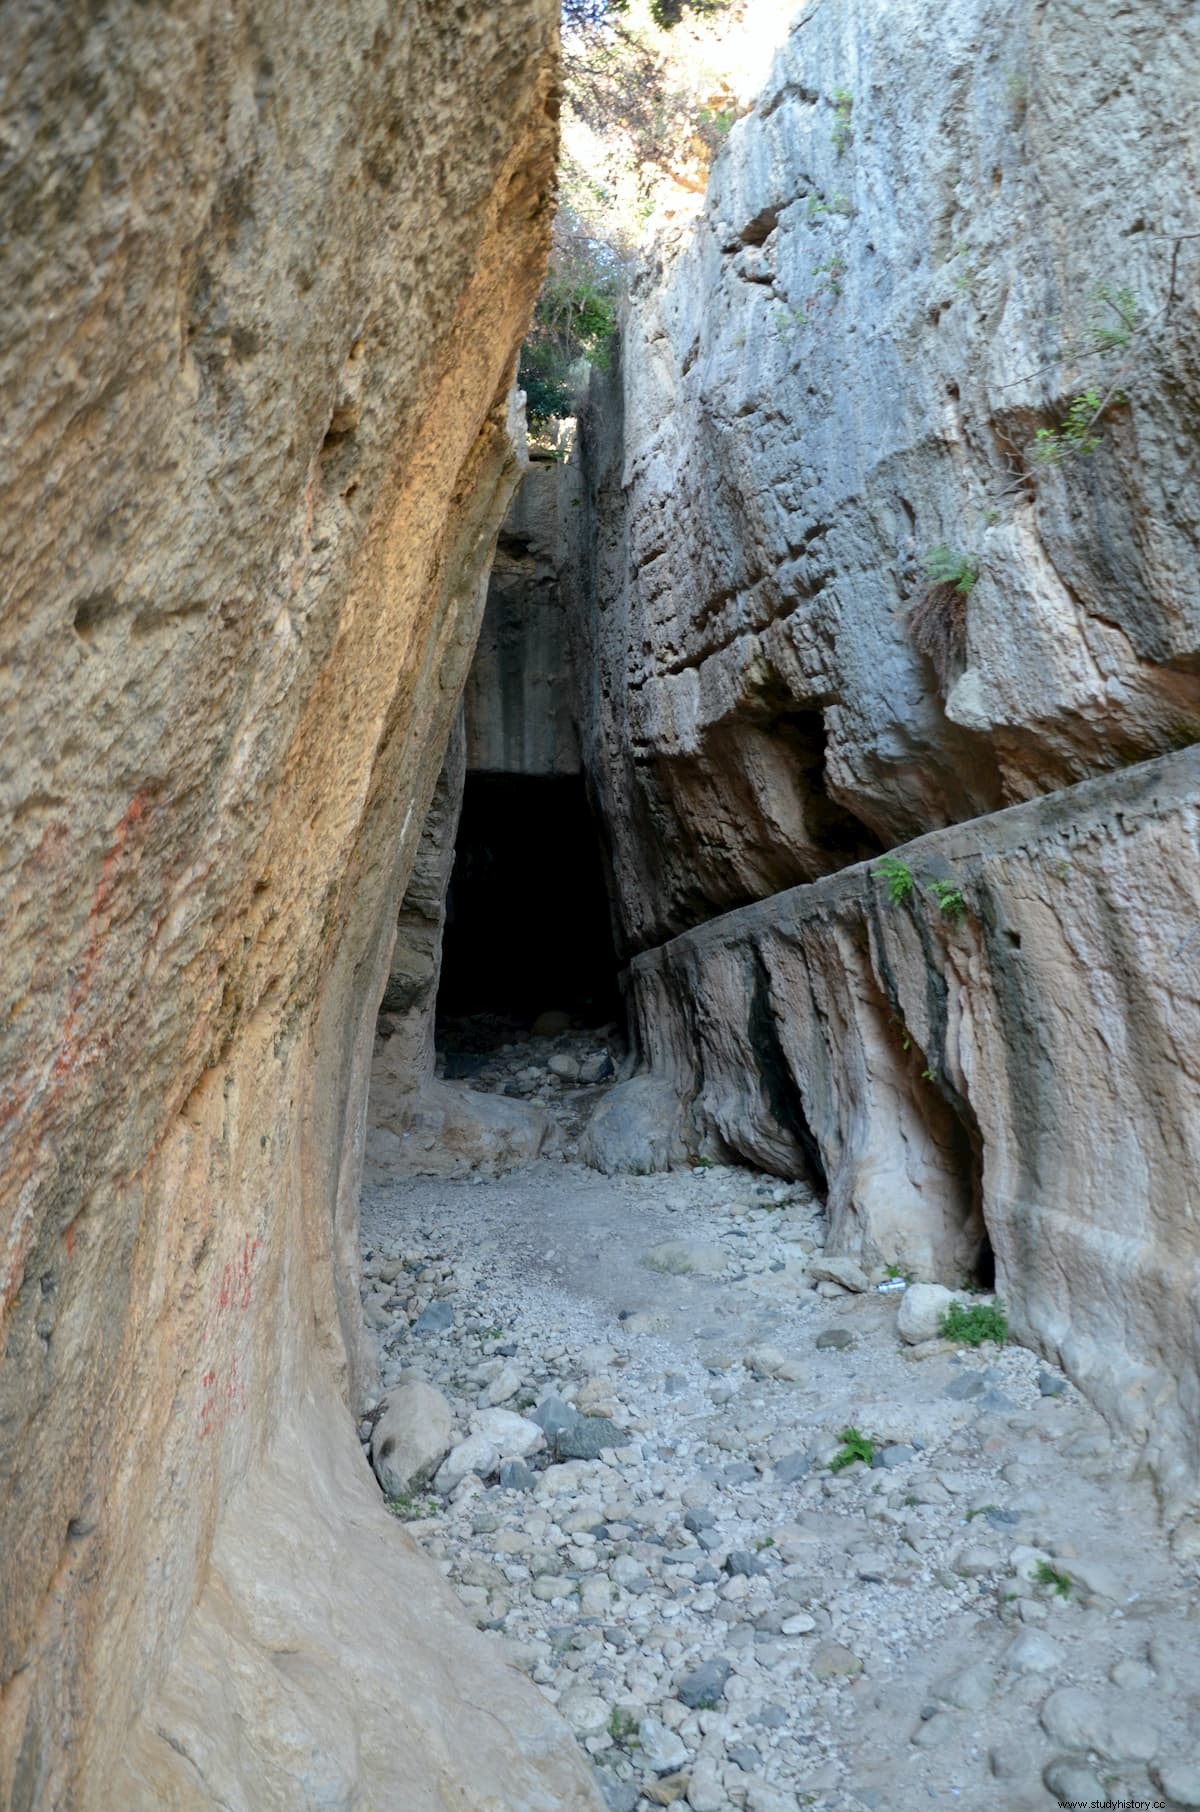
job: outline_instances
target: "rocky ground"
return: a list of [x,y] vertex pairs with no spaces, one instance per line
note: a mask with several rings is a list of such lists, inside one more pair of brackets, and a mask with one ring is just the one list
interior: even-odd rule
[[[370,1180],[363,1196],[365,1310],[381,1349],[385,1395],[361,1429],[396,1512],[456,1586],[467,1611],[553,1699],[593,1760],[608,1805],[625,1810],[899,1812],[935,1804],[1020,1810],[1097,1801],[1200,1807],[1200,1587],[1194,1531],[1168,1548],[1135,1460],[1059,1373],[1016,1345],[968,1347],[935,1336],[944,1301],[822,1260],[822,1209],[804,1188],[733,1168],[607,1179],[559,1155],[495,1181]],[[520,1089],[552,1105],[567,1154],[595,1091],[548,1063],[610,1054],[593,1036],[567,1034],[489,1057],[472,1082]],[[843,1465],[846,1429],[865,1437],[864,1457]]]

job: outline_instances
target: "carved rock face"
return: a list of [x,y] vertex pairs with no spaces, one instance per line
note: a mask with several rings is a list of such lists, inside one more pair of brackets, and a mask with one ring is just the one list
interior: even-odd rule
[[[636,286],[613,397],[597,384],[588,432],[598,608],[585,618],[585,749],[597,751],[628,943],[638,949],[745,901],[815,878],[916,835],[1180,746],[1200,734],[1196,439],[1185,424],[1197,408],[1199,243],[1158,238],[1179,221],[1176,180],[1200,121],[1195,85],[1175,106],[1146,105],[1197,58],[1196,19],[1175,0],[1112,17],[1098,0],[1048,13],[998,0],[943,7],[844,0],[799,14],[765,89],[716,157],[703,211]],[[1107,400],[1089,434],[1070,442],[1071,407],[1091,387]]]
[[[529,0],[479,12],[350,4],[306,14],[259,0],[248,10],[24,7],[11,49],[0,387],[5,419],[0,556],[6,575],[0,784],[6,816],[3,1316],[3,1705],[0,1798],[19,1807],[299,1802],[286,1730],[308,1729],[321,1803],[432,1804],[441,1793],[542,1805],[592,1803],[582,1770],[534,1694],[500,1674],[374,1498],[344,1403],[367,1373],[356,1301],[356,1194],[370,1041],[400,894],[478,622],[480,580],[516,471],[504,411],[515,355],[545,254],[555,135],[554,4]],[[457,1726],[459,1695],[495,1710],[451,1751],[437,1729]],[[324,1598],[339,1570],[355,1622]]]

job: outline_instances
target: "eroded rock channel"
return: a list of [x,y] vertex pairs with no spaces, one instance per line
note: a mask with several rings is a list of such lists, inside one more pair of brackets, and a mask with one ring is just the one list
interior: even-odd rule
[[1120,1802],[1200,1807],[1200,1195],[1200,289],[1200,14],[1190,0],[544,0],[56,6],[33,0],[8,18],[0,126],[0,681],[4,931],[0,1121],[0,1803],[16,1812],[799,1812]]

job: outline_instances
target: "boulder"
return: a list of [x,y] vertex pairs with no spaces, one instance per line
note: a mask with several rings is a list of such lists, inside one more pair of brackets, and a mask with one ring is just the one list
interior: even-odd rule
[[405,1372],[382,1400],[382,1412],[375,1423],[370,1452],[371,1462],[383,1490],[389,1497],[398,1497],[428,1481],[450,1449],[453,1420],[450,1406],[443,1394],[416,1372]]
[[910,1286],[902,1295],[897,1321],[897,1330],[902,1340],[912,1346],[939,1337],[943,1318],[955,1299],[953,1292],[938,1283],[918,1283]]
[[664,1078],[646,1074],[615,1085],[594,1110],[581,1143],[582,1161],[605,1174],[648,1174],[669,1170],[688,1161],[683,1129],[683,1110],[675,1086]]

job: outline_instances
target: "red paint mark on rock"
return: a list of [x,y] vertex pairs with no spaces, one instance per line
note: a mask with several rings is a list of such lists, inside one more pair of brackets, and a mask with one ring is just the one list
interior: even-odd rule
[[232,1307],[244,1311],[250,1308],[253,1298],[252,1266],[261,1242],[256,1237],[246,1236],[240,1257],[226,1262],[223,1268],[218,1304],[218,1309],[222,1314]]
[[[242,1317],[252,1308],[254,1297],[254,1266],[261,1242],[257,1236],[245,1235],[238,1254],[224,1262],[201,1336],[202,1345],[215,1344],[224,1345],[231,1337],[244,1347],[247,1337],[239,1333],[226,1333],[218,1340],[218,1328],[232,1313]],[[248,1401],[242,1353],[235,1352],[228,1357],[214,1360],[201,1375],[198,1414],[198,1438],[203,1440],[246,1412]]]

